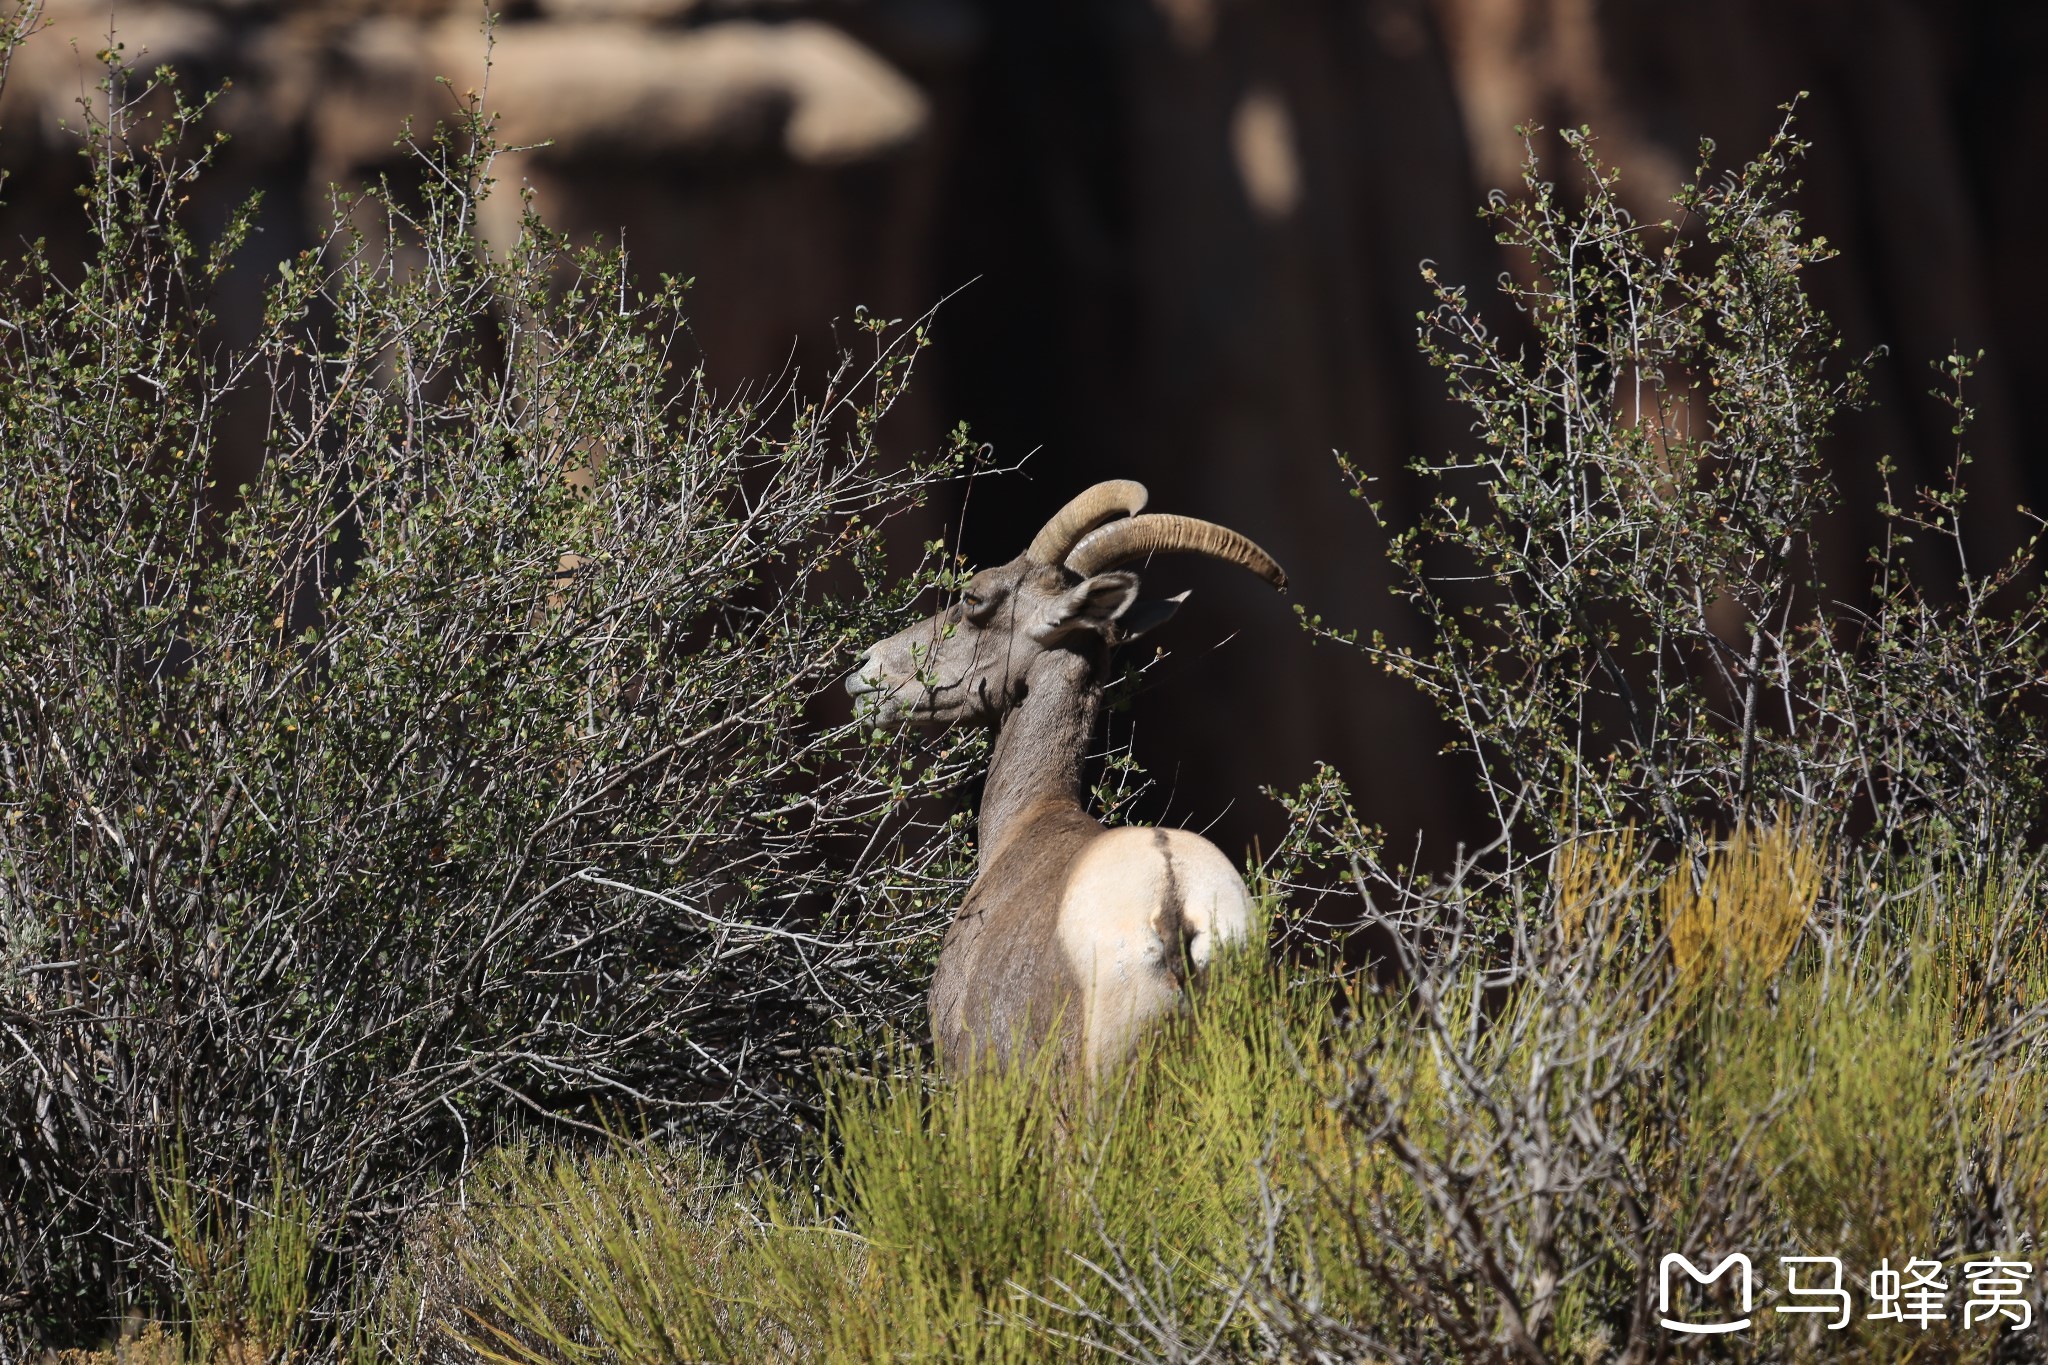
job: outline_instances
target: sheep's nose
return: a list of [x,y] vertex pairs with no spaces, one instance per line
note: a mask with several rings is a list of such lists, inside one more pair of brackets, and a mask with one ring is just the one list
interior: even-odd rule
[[870,646],[860,652],[853,669],[846,679],[845,688],[849,695],[857,697],[876,689],[872,677],[874,672],[873,661],[874,646]]

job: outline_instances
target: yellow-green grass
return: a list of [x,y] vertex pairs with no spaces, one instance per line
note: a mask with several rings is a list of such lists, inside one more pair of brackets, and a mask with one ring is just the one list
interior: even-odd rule
[[[1492,989],[1479,958],[1432,971],[1429,990],[1379,989],[1269,960],[1262,943],[1219,964],[1187,1016],[1155,1035],[1131,1067],[1085,1092],[1057,1073],[1054,1056],[940,1079],[900,1047],[875,1068],[827,1073],[829,1130],[814,1164],[737,1182],[692,1148],[508,1149],[485,1163],[457,1210],[420,1232],[390,1304],[417,1351],[515,1361],[1194,1359],[1385,1347],[1447,1358],[1525,1330],[1550,1359],[1602,1360],[1621,1351],[1660,1252],[1747,1251],[1759,1270],[1757,1326],[1728,1349],[1749,1358],[1988,1359],[1998,1326],[1962,1331],[1960,1293],[1935,1331],[1862,1321],[1865,1276],[1882,1258],[1941,1257],[1960,1288],[1963,1260],[1988,1251],[2027,1256],[2048,1228],[2048,1078],[2036,1053],[2048,997],[2036,889],[2027,873],[1968,881],[1933,872],[1890,889],[1835,887],[1824,850],[1785,831],[1757,830],[1674,875],[1652,869],[1629,840],[1606,840],[1561,857],[1526,915],[1518,977]],[[1859,1318],[1845,1333],[1820,1333],[1812,1319],[1779,1314],[1779,1255],[1840,1256]]]

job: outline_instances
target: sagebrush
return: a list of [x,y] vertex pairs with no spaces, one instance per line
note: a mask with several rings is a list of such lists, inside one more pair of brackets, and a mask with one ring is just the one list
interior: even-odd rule
[[132,82],[111,53],[100,103],[86,105],[84,266],[69,273],[29,243],[0,279],[0,573],[0,1292],[56,1338],[97,1335],[119,1307],[192,1282],[190,1247],[158,1209],[247,1209],[277,1188],[310,1202],[314,1306],[345,1318],[353,1289],[317,1269],[378,1246],[429,1172],[456,1171],[516,1125],[603,1127],[613,1113],[774,1149],[799,1135],[814,1053],[849,1027],[909,1026],[961,850],[957,822],[919,796],[952,787],[974,746],[935,769],[914,751],[818,719],[812,703],[914,591],[884,570],[883,533],[955,465],[883,460],[877,438],[925,340],[923,328],[862,319],[863,353],[804,389],[721,398],[695,369],[680,281],[641,282],[619,250],[573,248],[528,212],[514,241],[492,248],[476,229],[494,147],[476,108],[411,147],[415,176],[336,198],[333,234],[270,279],[262,327],[247,345],[224,345],[209,306],[251,230],[252,204],[202,239],[189,199],[215,148],[205,110],[166,76]]

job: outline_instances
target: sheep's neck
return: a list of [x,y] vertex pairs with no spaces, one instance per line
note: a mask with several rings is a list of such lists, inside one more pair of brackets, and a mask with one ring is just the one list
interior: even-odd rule
[[1083,809],[1083,767],[1102,703],[1101,660],[1089,653],[1057,648],[1040,656],[1030,667],[1025,698],[1007,713],[998,732],[983,795],[978,830],[979,865],[986,870],[1022,817],[1042,814],[1046,809]]

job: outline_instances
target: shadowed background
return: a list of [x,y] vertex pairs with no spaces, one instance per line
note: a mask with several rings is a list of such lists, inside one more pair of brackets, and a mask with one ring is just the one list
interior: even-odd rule
[[[1008,558],[1068,495],[1094,478],[1136,477],[1152,487],[1154,507],[1224,520],[1273,551],[1293,576],[1292,600],[1336,623],[1413,639],[1369,518],[1343,492],[1330,451],[1340,448],[1377,475],[1394,518],[1419,495],[1404,463],[1470,439],[1413,345],[1421,259],[1482,291],[1505,265],[1474,215],[1488,189],[1517,183],[1520,123],[1592,125],[1640,216],[1658,218],[1708,136],[1725,166],[1761,147],[1782,102],[1804,88],[1808,225],[1844,252],[1811,283],[1855,354],[1885,344],[1872,409],[1845,421],[1833,451],[1846,496],[1830,579],[1852,583],[1884,452],[1911,478],[1937,478],[1954,446],[1926,364],[1956,345],[1990,352],[1974,393],[1978,554],[2009,548],[2026,528],[2015,506],[2043,500],[2042,439],[2023,425],[2024,378],[2047,361],[2038,252],[2048,161],[2048,8],[1923,0],[1259,0],[1047,0],[1027,5],[938,0],[531,0],[503,11],[487,85],[508,144],[550,143],[503,159],[501,183],[529,182],[543,216],[580,237],[623,236],[642,269],[695,276],[693,324],[715,381],[727,389],[823,372],[855,307],[911,317],[966,284],[939,312],[936,348],[893,436],[905,452],[932,447],[957,420],[1023,473],[976,481],[944,533],[982,564]],[[428,125],[486,78],[481,6],[440,0],[185,4],[46,0],[48,28],[17,56],[0,111],[6,235],[75,239],[78,106],[110,31],[143,66],[170,61],[201,86],[233,79],[220,113],[234,140],[209,193],[220,205],[260,188],[266,201],[249,265],[261,268],[318,239],[330,186],[398,167],[400,122]],[[1351,653],[1309,643],[1286,604],[1249,579],[1209,564],[1160,564],[1147,584],[1196,595],[1164,639],[1174,652],[1137,710],[1137,752],[1162,783],[1150,814],[1206,826],[1227,850],[1277,834],[1278,811],[1257,789],[1300,782],[1319,758],[1337,763],[1398,846],[1427,830],[1434,863],[1477,825],[1464,777],[1425,703]],[[251,268],[225,306],[229,327],[254,324],[263,271]],[[509,234],[518,203],[508,192],[487,210],[486,232]]]

